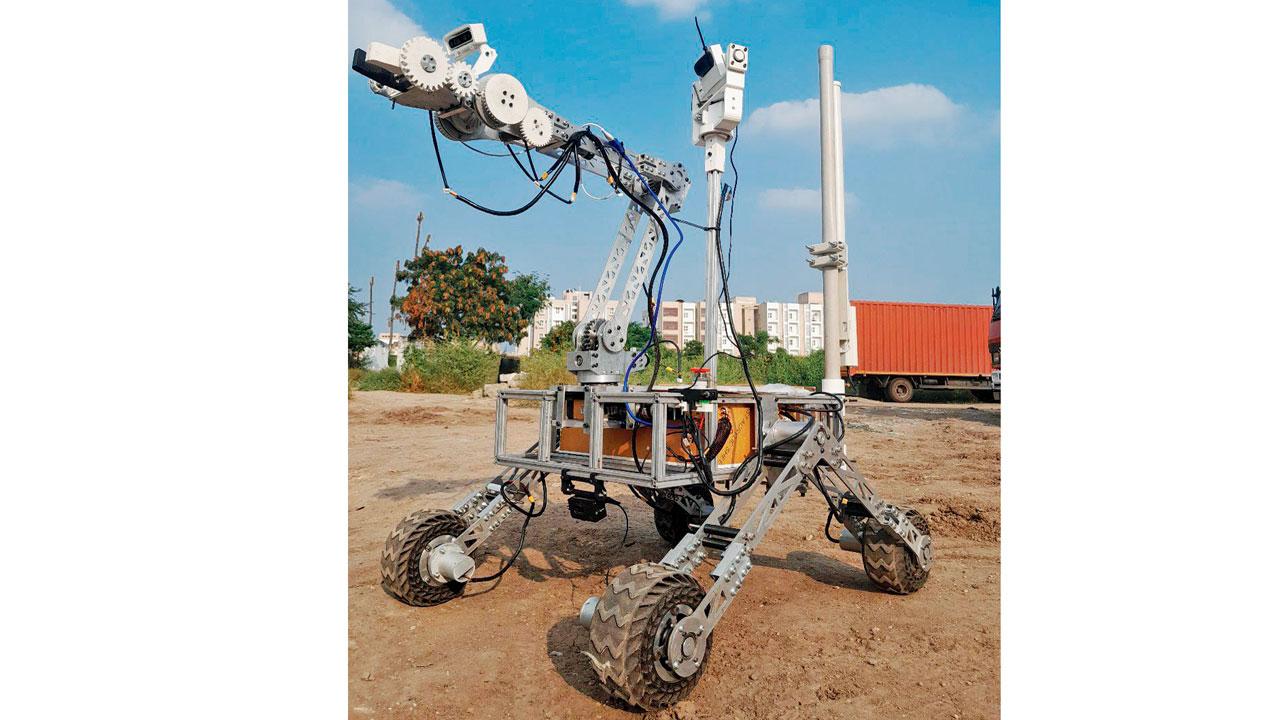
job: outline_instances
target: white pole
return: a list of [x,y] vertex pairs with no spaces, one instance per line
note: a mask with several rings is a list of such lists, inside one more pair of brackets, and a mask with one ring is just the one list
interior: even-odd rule
[[[708,230],[706,234],[706,273],[705,286],[706,294],[705,307],[704,352],[712,358],[707,364],[707,387],[713,388],[717,386],[717,360],[714,356],[718,349],[718,301],[721,276],[718,253],[716,247],[716,232]],[[707,228],[717,226],[725,159],[725,138],[719,135],[704,136],[705,144],[705,167],[707,183]],[[704,420],[704,427],[709,437],[714,437],[717,429],[717,412],[710,412]],[[713,457],[709,463],[709,469],[714,473],[717,468],[717,461]]]
[[850,306],[849,300],[850,290],[848,271],[849,256],[845,222],[846,201],[844,163],[842,110],[842,86],[839,80],[834,81],[836,131],[837,229],[837,239],[841,246],[837,291],[840,333],[837,338],[841,366],[852,363],[849,357],[851,341]]
[[[840,243],[839,188],[837,156],[839,147],[836,87],[833,78],[834,49],[829,45],[822,45],[819,49],[821,159],[822,195],[822,242],[829,247]],[[835,263],[825,263],[822,267],[824,327],[824,375],[821,382],[821,391],[843,393],[844,387],[840,375],[839,335],[842,314],[839,307],[839,271]]]
[[[706,234],[706,256],[704,349],[707,356],[713,356],[708,364],[708,387],[716,387],[716,369],[719,361],[714,355],[718,349],[718,308],[720,273],[715,232],[708,230]],[[723,176],[724,138],[715,135],[706,137],[707,227],[716,227],[721,194],[721,180]]]

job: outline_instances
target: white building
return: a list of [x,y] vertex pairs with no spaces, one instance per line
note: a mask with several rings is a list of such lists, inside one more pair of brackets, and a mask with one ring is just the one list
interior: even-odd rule
[[777,340],[768,345],[771,352],[779,347],[790,355],[806,355],[823,347],[823,316],[822,293],[810,291],[799,294],[795,303],[767,302],[757,305],[755,311],[755,325]]
[[[516,355],[525,356],[530,354],[532,348],[540,348],[542,339],[560,323],[568,321],[576,324],[585,314],[590,302],[592,292],[577,290],[566,290],[560,298],[548,296],[546,305],[536,313],[525,335],[516,347]],[[606,316],[610,316],[617,310],[618,300],[609,300],[605,309]]]

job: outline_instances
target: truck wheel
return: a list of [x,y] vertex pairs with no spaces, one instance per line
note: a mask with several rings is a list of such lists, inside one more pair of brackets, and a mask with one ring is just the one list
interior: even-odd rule
[[668,640],[677,623],[697,607],[705,594],[693,575],[673,571],[656,563],[642,563],[631,566],[616,576],[598,602],[590,624],[591,661],[603,687],[612,695],[627,703],[645,710],[655,710],[672,705],[688,696],[705,670],[710,657],[712,637],[706,637],[704,653],[692,673],[679,673],[667,656]]
[[909,379],[901,377],[895,377],[890,380],[884,389],[886,400],[901,403],[906,403],[911,401],[914,393],[913,385]]
[[995,390],[993,393],[993,401],[997,403],[1001,403],[1001,391]]
[[990,390],[972,390],[971,392],[980,402],[987,403],[991,403],[996,402],[996,391]]
[[430,606],[443,603],[461,594],[465,588],[465,583],[451,582],[437,584],[423,577],[420,570],[420,559],[432,541],[445,536],[456,537],[467,529],[467,524],[455,512],[444,510],[427,510],[413,513],[400,522],[388,537],[381,558],[382,587],[390,595],[407,604],[415,606]]

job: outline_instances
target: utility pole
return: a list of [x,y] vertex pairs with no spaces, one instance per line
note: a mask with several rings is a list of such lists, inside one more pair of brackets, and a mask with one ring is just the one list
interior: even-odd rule
[[[388,329],[388,366],[391,366],[393,339],[394,341],[395,293],[398,275],[400,268],[400,261],[397,259],[393,276],[393,286],[392,290],[389,310]],[[421,218],[421,212],[418,217]]]
[[373,309],[373,298],[374,276],[371,276],[369,283],[369,299],[368,304],[369,324],[372,329],[374,320]]
[[415,237],[415,244],[413,257],[417,257],[419,250],[419,242],[421,235],[421,231],[422,223],[424,219],[424,215],[421,210],[417,215],[417,231]]

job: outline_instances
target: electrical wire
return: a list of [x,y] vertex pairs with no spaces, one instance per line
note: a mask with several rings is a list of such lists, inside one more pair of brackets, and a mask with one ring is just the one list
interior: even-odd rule
[[500,158],[504,156],[497,153],[491,153],[477,148],[464,141],[458,141],[464,146],[476,153],[489,157]]
[[541,487],[541,506],[536,512],[531,509],[526,510],[508,496],[505,489],[514,481],[515,477],[500,485],[499,492],[503,501],[511,507],[525,516],[524,520],[521,526],[519,539],[516,547],[511,556],[500,567],[495,573],[485,576],[471,578],[470,582],[485,582],[499,579],[511,568],[522,553],[527,537],[528,525],[532,519],[541,515],[545,512],[548,504],[547,499],[546,473],[539,473],[539,480]]

